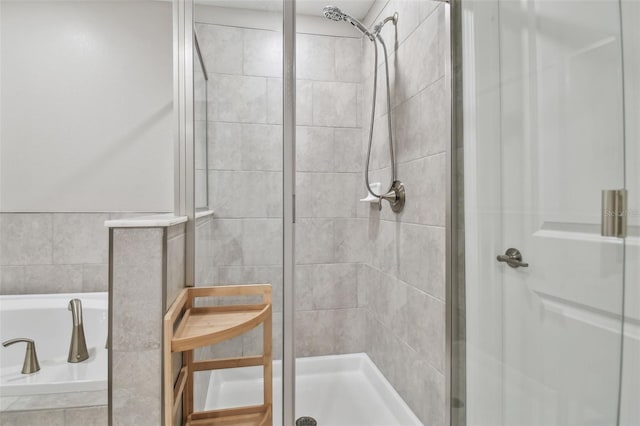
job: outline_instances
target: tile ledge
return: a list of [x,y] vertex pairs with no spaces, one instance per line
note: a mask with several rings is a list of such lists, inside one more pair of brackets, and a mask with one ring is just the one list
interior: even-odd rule
[[110,228],[123,228],[134,227],[138,228],[151,227],[167,227],[187,222],[188,218],[187,216],[179,216],[169,213],[157,214],[147,216],[110,220],[104,221],[104,226]]
[[196,219],[199,219],[205,217],[211,216],[214,214],[214,210],[205,210],[197,212],[196,213]]

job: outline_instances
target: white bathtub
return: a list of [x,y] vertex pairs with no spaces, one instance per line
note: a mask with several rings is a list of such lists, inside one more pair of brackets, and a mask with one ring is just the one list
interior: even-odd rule
[[[25,351],[25,343],[20,343],[7,347],[0,346],[0,397],[107,390],[108,355],[105,348],[108,326],[108,294],[104,293],[92,293],[0,296],[0,342],[15,338],[29,338],[35,341],[38,358],[41,370],[33,374],[21,374]],[[68,363],[67,359],[72,329],[72,313],[67,309],[68,303],[73,297],[82,300],[84,330],[90,358],[80,363]]]

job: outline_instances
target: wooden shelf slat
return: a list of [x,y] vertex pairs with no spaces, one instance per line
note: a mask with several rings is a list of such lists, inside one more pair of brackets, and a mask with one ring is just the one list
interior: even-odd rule
[[271,413],[271,405],[267,406],[256,406],[216,410],[194,413],[188,417],[186,425],[189,426],[261,426],[270,425]]
[[185,386],[187,382],[187,376],[188,372],[186,367],[184,367],[180,370],[173,392],[173,403],[172,412],[174,416],[177,411],[179,406],[180,398],[182,396]]
[[251,357],[233,358],[227,358],[211,360],[195,361],[193,363],[193,372],[211,370],[235,368],[257,366],[264,365],[264,356],[249,356]]

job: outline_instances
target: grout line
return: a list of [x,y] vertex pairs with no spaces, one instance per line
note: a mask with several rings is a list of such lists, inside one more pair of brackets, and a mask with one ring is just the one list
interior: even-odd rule
[[[282,126],[282,123],[270,123],[268,122],[262,123],[249,122],[233,121],[211,120],[207,120],[207,124],[215,124],[219,123],[226,124],[252,125],[261,125]],[[296,127],[312,127],[334,129],[361,130],[361,126],[347,127],[349,126],[327,126],[312,124],[296,124]]]
[[442,303],[446,303],[445,302],[444,298],[440,298],[436,296],[418,288],[411,284],[407,283],[396,276],[388,273],[369,263],[365,263],[365,265],[375,270],[375,271],[401,283],[424,295],[425,295],[434,300]]
[[412,351],[421,360],[425,361],[431,369],[435,371],[440,376],[444,377],[444,372],[437,367],[433,365],[430,361],[425,358],[425,355],[411,347],[408,343],[404,341],[392,331],[391,327],[385,324],[374,314],[372,310],[367,309],[371,314],[374,320],[381,326],[386,329],[386,334],[392,336],[392,338]]
[[[207,73],[210,78],[206,84],[211,84],[212,78],[216,76],[236,77],[259,78],[282,80],[283,79],[282,75],[260,75],[246,74],[243,69],[241,74],[236,73],[220,72],[216,72],[212,71]],[[335,79],[331,80],[322,79],[300,78],[296,78],[296,82],[310,82],[329,83],[351,85],[361,85],[362,83],[360,80],[356,81],[344,81]]]
[[[282,169],[252,169],[248,170],[226,169],[208,169],[209,172],[228,173],[282,173]],[[303,174],[308,175],[312,174],[319,175],[359,175],[363,172],[361,171],[318,171],[297,170],[295,174]]]

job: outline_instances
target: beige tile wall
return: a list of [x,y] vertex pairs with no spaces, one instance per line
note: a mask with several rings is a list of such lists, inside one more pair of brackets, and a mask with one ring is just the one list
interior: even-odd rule
[[108,230],[103,226],[106,220],[140,214],[110,213],[0,213],[0,294],[34,294],[108,291]]
[[107,417],[107,405],[101,406],[52,410],[19,411],[7,412],[0,412],[0,423],[4,426],[41,426],[45,425],[50,426],[105,426],[108,424]]
[[[359,209],[365,228],[367,258],[359,270],[358,302],[366,311],[366,346],[369,356],[422,421],[430,425],[444,425],[445,403],[445,217],[447,158],[446,150],[449,144],[449,94],[446,90],[445,74],[446,38],[443,4],[429,1],[393,0],[378,2],[383,8],[379,16],[367,16],[365,23],[376,22],[397,11],[399,15],[397,28],[389,24],[381,32],[389,51],[391,112],[396,148],[397,176],[405,185],[407,197],[404,211],[395,215],[386,204],[380,212],[377,208]],[[370,176],[371,182],[388,182],[390,174],[386,127],[387,114],[383,56],[380,48],[378,68],[378,93]],[[362,114],[364,118],[362,152],[366,155],[374,65],[372,44],[366,41],[362,68],[364,97]]]
[[[388,25],[382,33],[390,54],[391,108],[398,165],[397,174],[407,187],[407,202],[404,212],[394,215],[386,205],[381,212],[357,201],[366,195],[363,176],[372,92],[373,52],[369,41],[299,33],[297,40],[297,190],[296,256],[297,356],[366,351],[387,378],[425,424],[444,424],[445,394],[445,214],[449,105],[445,73],[446,39],[443,4],[430,1],[394,0],[377,2],[382,14],[365,18],[368,25],[396,11],[400,16],[397,28]],[[204,49],[214,73],[224,74],[225,89],[215,83],[210,89],[221,89],[220,105],[210,105],[209,115],[211,196],[213,208],[219,213],[203,231],[210,245],[203,244],[210,267],[202,267],[202,275],[217,283],[268,282],[281,283],[281,191],[280,76],[275,67],[246,67],[247,61],[259,64],[269,49],[252,47],[260,31],[201,24],[197,30],[209,40]],[[387,143],[384,66],[380,55],[376,120],[370,180],[386,182],[390,173]],[[235,340],[223,353],[246,352],[257,335]],[[264,43],[273,47],[280,34],[262,31]],[[246,159],[257,156],[264,160],[261,164]],[[228,58],[226,65],[215,59]],[[273,229],[266,226],[274,217]]]
[[112,228],[112,274],[110,286],[111,305],[110,390],[112,425],[158,425],[162,423],[162,317],[184,284],[185,226],[181,224],[165,228]]
[[[199,285],[256,283],[265,282],[274,284],[274,330],[280,330],[282,291],[282,74],[281,33],[264,30],[219,26],[200,23],[197,27],[202,53],[209,73],[208,112],[210,204],[215,211],[215,218],[198,222],[196,280]],[[364,311],[357,306],[357,263],[363,260],[359,244],[364,238],[351,238],[357,222],[357,202],[361,177],[360,144],[361,137],[359,104],[361,96],[359,61],[361,54],[361,43],[359,39],[300,34],[298,41],[297,215],[297,257],[298,355],[305,356],[364,351],[364,333],[359,331],[364,319]],[[260,330],[216,348],[217,352],[227,355],[255,353]],[[277,332],[274,336],[274,357],[281,357],[281,336]],[[354,325],[338,332],[336,318],[349,319]]]

